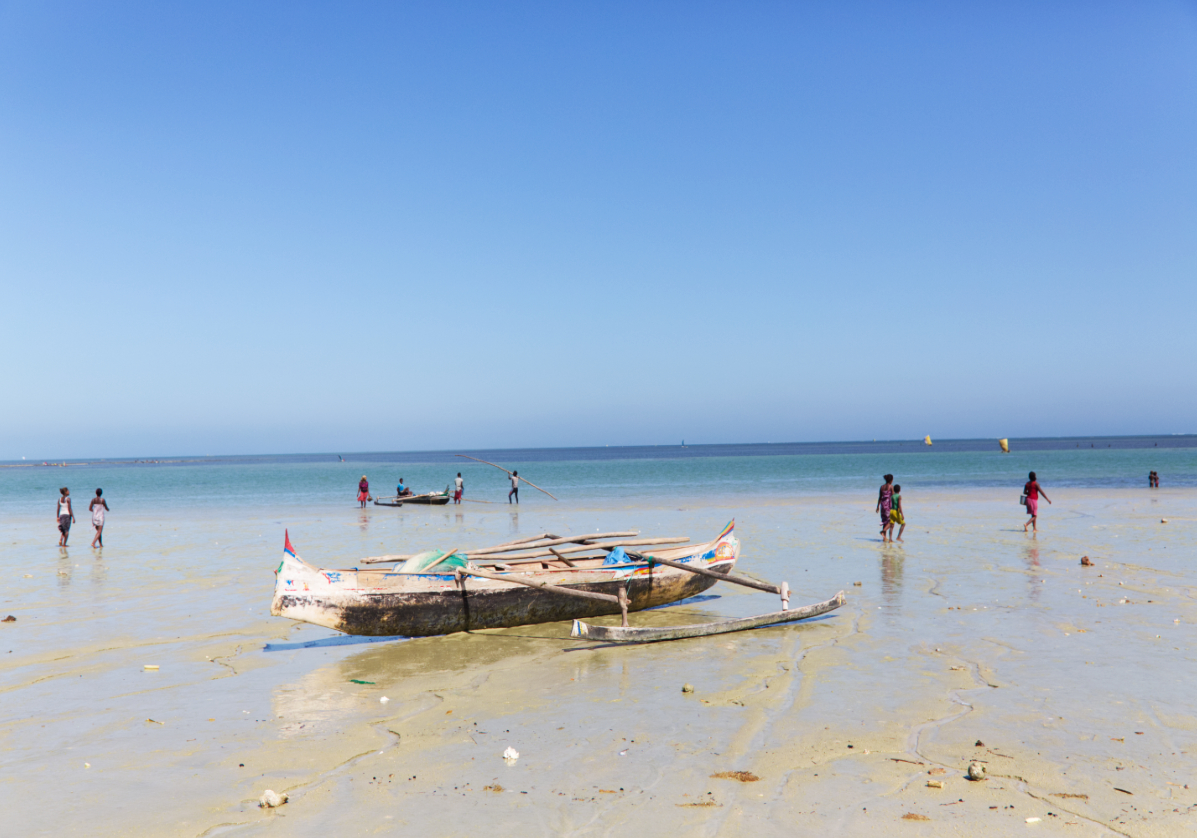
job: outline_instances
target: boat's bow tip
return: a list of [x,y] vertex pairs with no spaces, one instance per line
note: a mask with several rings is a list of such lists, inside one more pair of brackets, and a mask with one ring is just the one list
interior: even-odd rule
[[586,635],[586,624],[580,621],[575,619],[572,626],[571,633],[571,637],[581,637]]

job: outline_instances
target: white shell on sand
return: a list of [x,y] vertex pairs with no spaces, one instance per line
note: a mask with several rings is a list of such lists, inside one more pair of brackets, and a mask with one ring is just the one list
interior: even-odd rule
[[520,756],[519,752],[510,746],[505,749],[502,755],[503,759],[509,763],[507,764],[513,764]]
[[278,793],[268,789],[263,794],[259,800],[260,807],[265,808],[275,808],[286,803],[288,799],[287,793]]
[[389,702],[390,700],[387,696],[382,696],[379,700],[381,701],[379,702],[384,704]]
[[985,778],[985,766],[978,762],[973,762],[968,766],[967,773],[968,779],[976,781],[977,780],[981,780]]

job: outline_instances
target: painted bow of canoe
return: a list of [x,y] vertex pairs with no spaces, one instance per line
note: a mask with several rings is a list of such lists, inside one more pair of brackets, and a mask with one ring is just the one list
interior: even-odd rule
[[762,627],[775,626],[807,619],[827,613],[842,606],[846,602],[845,593],[841,591],[834,597],[826,601],[796,608],[762,615],[683,626],[665,627],[626,627],[593,625],[574,619],[571,637],[614,642],[653,642],[721,634]]

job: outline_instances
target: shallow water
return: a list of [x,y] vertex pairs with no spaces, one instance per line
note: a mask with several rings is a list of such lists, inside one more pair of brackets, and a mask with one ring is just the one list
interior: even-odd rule
[[[567,449],[479,452],[473,454],[516,471],[564,501],[593,502],[681,497],[787,498],[798,495],[875,492],[882,474],[892,472],[908,490],[1009,486],[1016,492],[1033,469],[1045,487],[1145,488],[1149,470],[1161,473],[1163,487],[1197,486],[1197,436],[1013,440],[1011,454],[1002,454],[994,441],[942,441],[929,447],[919,442]],[[335,506],[356,497],[358,479],[366,472],[375,496],[392,494],[399,477],[418,492],[443,490],[460,470],[465,480],[467,506],[506,505],[508,477],[498,469],[439,451],[404,454],[357,454],[340,463],[334,455],[210,458],[155,463],[97,462],[60,467],[27,466],[0,467],[0,521],[7,515],[51,513],[60,485],[70,486],[76,503],[84,510],[97,487],[103,488],[111,506],[172,516],[198,509],[255,511],[270,505],[300,513],[310,504]],[[538,505],[551,499],[526,484],[520,491],[522,504]]]
[[[796,825],[864,835],[909,813],[932,819],[893,827],[928,834],[965,830],[1021,835],[1036,816],[1036,828],[1075,834],[1175,835],[1191,827],[1197,722],[1192,710],[1196,491],[1178,488],[1093,489],[1050,481],[1037,538],[1023,533],[1017,489],[937,488],[906,478],[907,543],[893,548],[877,541],[872,479],[858,496],[843,482],[830,493],[795,492],[779,456],[769,464],[696,461],[669,493],[650,491],[678,463],[652,464],[625,489],[570,491],[564,463],[528,466],[529,475],[563,498],[522,505],[391,509],[324,500],[344,476],[323,463],[129,468],[127,485],[114,476],[108,547],[93,553],[83,515],[67,552],[58,551],[49,502],[34,515],[5,472],[3,568],[9,581],[0,610],[19,619],[0,625],[0,736],[7,824],[21,835],[424,833],[429,834],[793,834]],[[308,561],[338,566],[377,552],[497,542],[515,534],[636,528],[648,533],[710,538],[733,516],[743,545],[739,570],[793,586],[795,605],[847,591],[849,604],[826,618],[795,626],[631,648],[572,642],[567,623],[408,641],[366,642],[268,616],[283,527]],[[711,598],[634,616],[636,623],[663,625],[776,610],[773,596],[719,584]],[[789,489],[710,493],[706,476],[739,470],[759,489],[764,469],[781,474]],[[263,813],[253,802],[268,787],[293,795],[285,808]],[[992,779],[969,784],[960,773],[971,758],[987,760]],[[755,783],[711,777],[726,771],[752,771]],[[467,485],[480,495],[503,490],[477,479]],[[522,753],[513,767],[498,756],[510,744]],[[266,470],[230,480],[220,469]],[[303,474],[324,475],[303,490]]]

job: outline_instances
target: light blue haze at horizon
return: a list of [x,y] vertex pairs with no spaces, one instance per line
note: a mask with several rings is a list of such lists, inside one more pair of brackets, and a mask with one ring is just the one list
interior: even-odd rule
[[1197,432],[1192,328],[1197,302],[1197,5],[1182,2],[936,3],[129,3],[0,2],[0,459],[586,445]]

